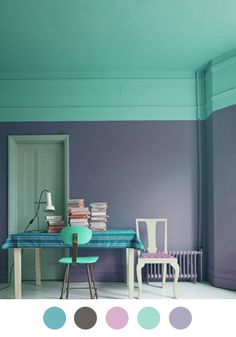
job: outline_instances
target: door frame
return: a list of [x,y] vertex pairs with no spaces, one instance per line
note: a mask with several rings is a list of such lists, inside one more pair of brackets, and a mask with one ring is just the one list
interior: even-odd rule
[[64,218],[66,224],[67,216],[67,202],[69,194],[69,136],[67,135],[10,135],[8,137],[8,235],[15,233],[17,229],[16,214],[15,210],[17,209],[16,204],[16,190],[17,168],[16,162],[17,158],[17,144],[29,144],[35,142],[43,144],[48,143],[59,143],[63,144],[64,156],[64,206],[64,212],[65,210]]

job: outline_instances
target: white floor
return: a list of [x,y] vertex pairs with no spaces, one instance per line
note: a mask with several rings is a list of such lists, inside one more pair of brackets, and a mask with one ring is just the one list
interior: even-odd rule
[[[179,282],[177,286],[177,293],[178,299],[236,299],[236,291],[227,290],[214,287],[206,283],[199,283],[195,284],[190,282]],[[61,282],[53,281],[43,281],[41,286],[37,287],[33,281],[24,281],[22,290],[24,299],[58,299],[60,295]],[[100,299],[128,299],[128,289],[126,284],[122,283],[97,283],[98,295]],[[161,283],[157,283],[143,284],[143,299],[172,299],[173,293],[173,284],[167,281],[165,289],[161,289]],[[78,289],[76,290],[70,290],[69,299],[89,299],[89,289]],[[0,291],[0,299],[14,299],[14,287],[12,284],[10,287],[4,290]],[[73,283],[71,287],[80,286],[87,286],[87,284],[79,284]],[[135,297],[137,297],[138,291],[137,284],[135,284]],[[5,284],[0,284],[0,290],[4,285]]]

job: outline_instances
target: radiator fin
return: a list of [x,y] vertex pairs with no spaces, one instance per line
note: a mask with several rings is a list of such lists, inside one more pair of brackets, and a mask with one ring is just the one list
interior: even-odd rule
[[[192,250],[194,251],[169,251],[168,253],[177,258],[178,263],[180,268],[179,280],[189,280],[195,283],[198,281],[202,283],[202,277],[203,273],[202,268],[202,251]],[[154,281],[161,280],[162,274],[162,264],[147,264],[147,270],[146,268],[147,276],[147,282],[150,280]],[[174,280],[174,271],[172,267],[167,263],[167,269],[166,280]]]

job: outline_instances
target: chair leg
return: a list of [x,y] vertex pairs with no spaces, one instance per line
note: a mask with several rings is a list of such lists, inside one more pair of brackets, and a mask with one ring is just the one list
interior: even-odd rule
[[149,279],[150,267],[148,263],[146,266],[146,283],[149,284]]
[[173,286],[173,290],[174,298],[177,298],[176,293],[177,283],[179,276],[179,266],[177,262],[176,263],[172,263],[171,265],[174,269],[175,272]]
[[63,281],[61,289],[61,292],[60,299],[63,299],[63,296],[65,291],[64,287],[65,289],[65,286],[68,274],[68,269],[69,265],[67,265],[65,269]]
[[138,297],[140,300],[142,297],[142,268],[144,267],[144,263],[138,262],[137,264],[136,271],[138,283],[139,290]]
[[71,266],[72,265],[68,265],[67,281],[66,295],[66,299],[68,299],[69,293],[70,278]]
[[91,278],[89,266],[90,265],[86,264],[87,275],[88,279],[89,288],[91,300],[93,298],[92,293],[92,291]]
[[91,278],[93,286],[94,292],[94,298],[98,299],[97,290],[96,286],[95,281],[93,270],[93,268],[91,264],[89,265]]
[[167,265],[165,262],[162,266],[162,288],[166,287],[165,286],[166,279]]

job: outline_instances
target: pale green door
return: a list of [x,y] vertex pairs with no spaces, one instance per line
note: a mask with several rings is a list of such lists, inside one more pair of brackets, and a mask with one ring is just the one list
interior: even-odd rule
[[[42,190],[46,189],[50,191],[52,195],[52,202],[57,211],[49,215],[62,215],[65,219],[65,209],[66,201],[65,199],[67,194],[65,181],[67,180],[65,176],[67,174],[65,168],[65,147],[63,142],[54,142],[46,139],[46,136],[42,137],[42,141],[35,139],[32,135],[32,141],[23,142],[17,142],[15,149],[15,166],[14,170],[15,174],[15,224],[14,232],[23,232],[34,215],[39,197]],[[63,249],[41,249],[41,260],[42,280],[55,280],[62,279],[63,271],[62,266],[58,263],[58,259],[65,254]],[[24,249],[22,259],[22,272],[23,280],[35,280],[34,259],[34,250]],[[40,208],[39,216],[30,226],[27,230],[35,230],[39,227],[41,231],[47,229],[47,224],[45,220],[45,214],[43,203]],[[46,200],[46,193],[43,193],[42,201]]]

